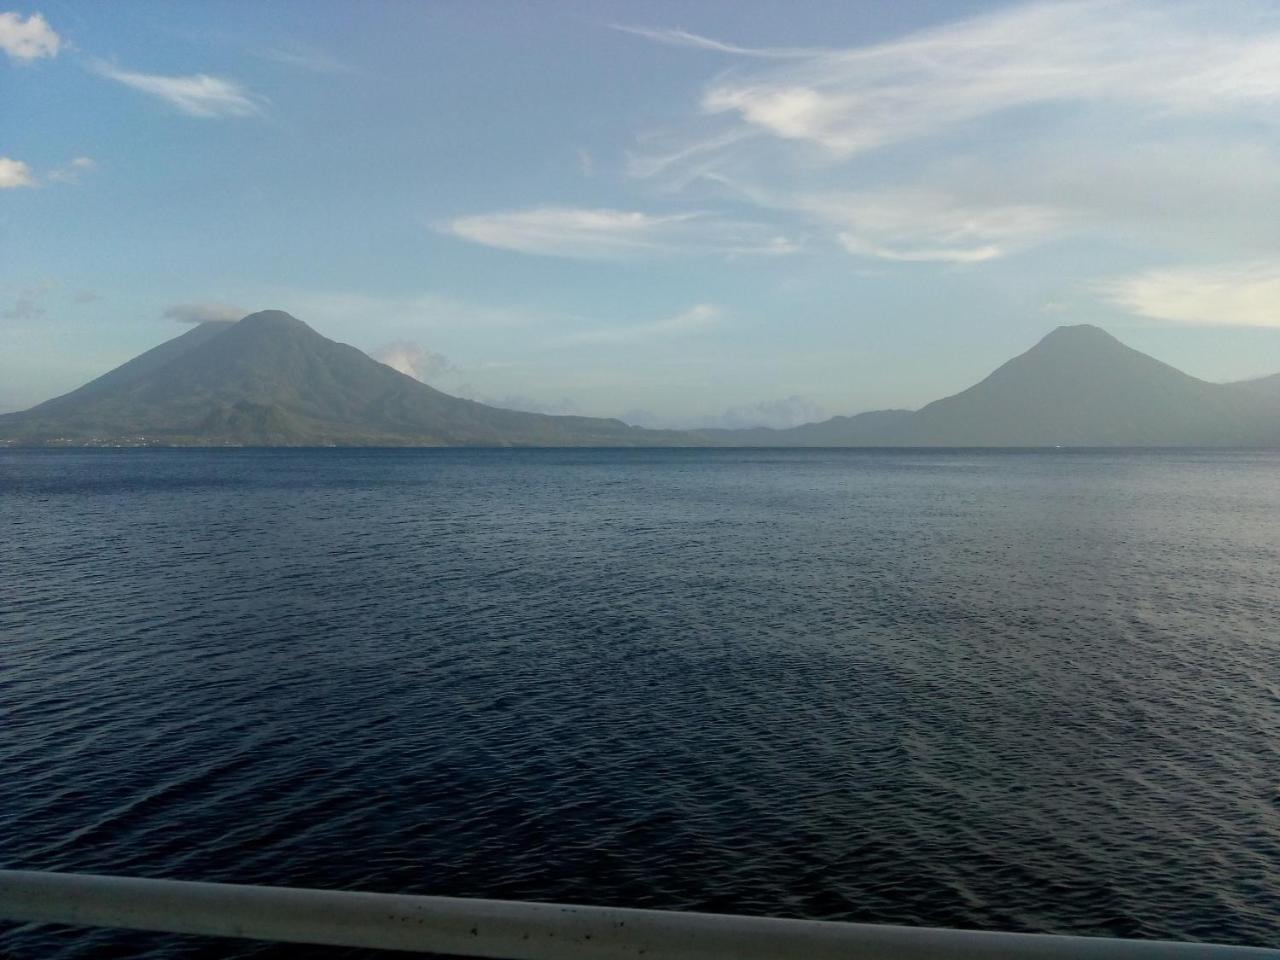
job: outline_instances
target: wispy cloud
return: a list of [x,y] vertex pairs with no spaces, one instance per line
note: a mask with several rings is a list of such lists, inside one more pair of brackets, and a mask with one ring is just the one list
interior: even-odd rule
[[68,184],[79,183],[82,175],[96,169],[97,163],[89,157],[78,157],[65,164],[39,176],[24,162],[5,157],[0,157],[0,189],[40,186],[42,182],[52,182]]
[[648,340],[691,335],[719,325],[724,319],[724,309],[714,304],[698,304],[674,316],[637,324],[598,327],[577,332],[561,338],[560,342],[566,345],[612,345],[632,343]]
[[445,355],[429,349],[419,342],[405,340],[397,340],[370,351],[370,357],[404,374],[426,383],[432,383],[445,376],[459,373],[459,368]]
[[909,262],[976,263],[1000,258],[1029,248],[1078,221],[1077,212],[1045,203],[994,199],[978,190],[954,190],[939,186],[891,187],[858,191],[841,190],[781,191],[775,193],[715,174],[715,181],[744,201],[791,216],[800,216],[834,230],[837,242],[854,256]]
[[297,40],[288,40],[273,46],[258,48],[249,52],[262,59],[316,73],[335,74],[353,73],[354,69],[319,47]]
[[804,59],[826,54],[830,51],[819,48],[768,48],[746,47],[710,38],[676,28],[653,28],[633,25],[613,24],[613,29],[667,45],[693,48],[731,55],[765,59]]
[[11,60],[23,63],[28,63],[38,59],[56,57],[64,42],[39,13],[32,13],[25,20],[16,12],[2,12],[0,16],[0,47]]
[[[673,129],[645,131],[629,158],[628,173],[672,194],[731,194],[797,230],[815,226],[854,256],[925,263],[988,263],[1070,234],[1210,253],[1209,249],[1272,250],[1280,239],[1280,219],[1256,215],[1280,201],[1274,118],[1280,105],[1280,13],[1261,5],[1237,9],[1229,19],[1207,3],[1158,4],[1149,0],[1076,0],[1015,5],[879,43],[836,49],[756,49],[675,30],[627,28],[628,32],[659,43],[741,58],[732,70],[716,73]],[[995,116],[1016,110],[1019,136],[1009,139]]]
[[25,162],[6,157],[0,157],[0,189],[10,189],[35,186],[36,182],[29,167]]
[[121,69],[99,60],[95,65],[96,71],[102,76],[162,100],[184,113],[194,117],[211,118],[256,116],[262,113],[265,100],[247,90],[236,82],[225,78],[203,74],[176,76],[138,73]]
[[1280,328],[1280,260],[1270,259],[1236,263],[1155,269],[1103,284],[1100,291],[1111,302],[1130,313],[1158,320],[1197,325],[1215,325]]
[[[700,101],[704,115],[728,115],[753,130],[780,139],[806,142],[838,157],[932,134],[998,111],[1024,106],[1087,101],[1122,101],[1162,112],[1274,107],[1280,100],[1280,31],[1226,33],[1180,19],[1176,11],[1124,0],[1084,0],[1080,2],[1028,4],[923,31],[890,42],[832,51],[787,51],[796,60],[752,73],[735,72],[712,83]],[[751,50],[721,43],[716,50],[752,54]],[[648,32],[669,43],[678,32]],[[699,45],[711,50],[715,42],[699,38]]]
[[850,254],[894,261],[972,263],[996,259],[1030,246],[1057,230],[1069,217],[1049,207],[1030,205],[970,205],[941,191],[916,189],[855,193],[804,194],[794,200],[795,207],[839,227],[838,240]]
[[162,314],[163,318],[186,324],[197,324],[213,321],[238,321],[250,312],[238,306],[215,302],[180,303],[165,308]]
[[728,220],[703,213],[656,215],[633,211],[546,206],[526,210],[508,211],[459,217],[442,226],[444,232],[480,244],[524,253],[597,260],[614,260],[686,254],[751,255],[777,255],[795,252],[794,242],[761,224]]
[[70,184],[79,183],[82,176],[96,169],[98,165],[92,158],[82,156],[75,158],[66,164],[53,170],[46,174],[46,178],[51,181]]

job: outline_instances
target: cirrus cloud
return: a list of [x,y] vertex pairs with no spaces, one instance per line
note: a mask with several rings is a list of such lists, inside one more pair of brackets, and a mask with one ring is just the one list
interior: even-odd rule
[[1067,214],[1049,207],[1031,204],[970,205],[944,191],[917,189],[802,195],[794,201],[796,207],[839,227],[839,241],[850,254],[907,262],[938,261],[956,263],[973,263],[996,259],[1030,246],[1057,231],[1069,218]]
[[204,118],[243,117],[261,115],[265,101],[236,82],[225,78],[203,74],[176,76],[140,73],[121,69],[99,60],[94,69],[102,76],[162,100],[187,115]]
[[769,48],[747,47],[713,39],[681,29],[667,28],[656,29],[640,26],[614,24],[613,29],[671,46],[690,47],[720,53],[765,59],[805,59],[831,52],[817,48]]
[[487,246],[533,254],[596,260],[616,260],[689,254],[734,255],[780,255],[794,252],[798,247],[787,238],[759,223],[726,220],[700,212],[658,215],[621,210],[544,206],[530,209],[465,216],[454,219],[440,228],[446,233]]
[[[851,255],[889,260],[949,263],[991,262],[1067,235],[1180,248],[1231,259],[1246,248],[1274,250],[1275,218],[1256,216],[1276,191],[1274,146],[1280,95],[1280,11],[1264,5],[1234,8],[1231,16],[1202,0],[1165,4],[1144,0],[1073,0],[1016,4],[879,42],[818,49],[754,47],[670,29],[626,28],[654,42],[738,60],[733,69],[713,74],[674,127],[642,132],[627,162],[630,175],[666,192],[725,191],[796,223],[819,225]],[[1001,135],[1013,123],[1017,137]]]
[[327,74],[337,74],[354,73],[353,68],[333,56],[323,49],[298,40],[286,40],[278,45],[249,51],[250,53],[263,59],[316,73]]
[[927,135],[1004,109],[1056,103],[1110,101],[1141,105],[1158,113],[1272,108],[1280,102],[1280,32],[1212,29],[1179,11],[1127,0],[1081,0],[1077,2],[1027,4],[922,31],[888,42],[838,50],[790,53],[799,59],[752,74],[733,74],[715,81],[704,93],[700,107],[705,115],[728,115],[760,134],[811,144],[840,157]]

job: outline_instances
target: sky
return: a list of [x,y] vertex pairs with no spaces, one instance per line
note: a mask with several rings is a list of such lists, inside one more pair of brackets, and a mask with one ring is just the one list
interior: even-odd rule
[[1135,347],[1209,381],[1280,372],[1280,4],[1095,1],[1054,3],[878,2],[342,2],[44,2],[0,12],[0,411],[20,409],[69,390],[201,321],[278,308],[447,392],[520,409],[613,416],[646,426],[785,425],[876,408],[914,407],[965,388],[1060,324],[1096,323]]

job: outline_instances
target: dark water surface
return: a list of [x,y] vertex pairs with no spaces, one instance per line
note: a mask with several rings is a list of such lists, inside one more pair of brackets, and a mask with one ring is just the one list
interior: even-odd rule
[[[0,867],[691,909],[864,921],[1280,944],[1280,454],[1251,452],[466,451],[0,451]],[[25,958],[290,956],[281,946],[116,932],[0,926],[0,955]]]

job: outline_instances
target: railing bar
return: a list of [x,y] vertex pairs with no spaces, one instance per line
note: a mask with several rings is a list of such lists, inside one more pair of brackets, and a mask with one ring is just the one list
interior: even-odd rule
[[124,877],[0,870],[0,920],[128,928],[176,933],[520,960],[634,960],[641,957],[669,960],[1177,960],[1280,960],[1280,950],[1252,947],[923,928],[602,907],[148,879]]

